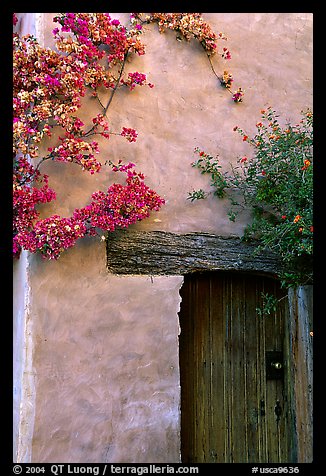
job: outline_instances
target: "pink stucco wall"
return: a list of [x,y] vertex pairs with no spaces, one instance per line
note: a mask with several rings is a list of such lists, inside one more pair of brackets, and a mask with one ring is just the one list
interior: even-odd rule
[[[57,262],[46,262],[35,256],[29,256],[30,313],[33,324],[34,414],[29,418],[34,432],[29,439],[31,461],[38,462],[121,462],[139,463],[180,461],[180,438],[178,346],[178,312],[180,303],[179,290],[184,278],[176,276],[149,277],[108,275],[105,265],[105,244],[97,238],[91,238],[66,251]],[[189,165],[194,159],[193,150],[197,145],[212,154],[219,154],[221,162],[226,166],[240,155],[250,153],[248,146],[233,129],[236,124],[253,134],[262,109],[271,106],[280,114],[281,120],[299,121],[301,110],[312,106],[312,40],[313,18],[312,13],[204,13],[204,17],[216,32],[223,31],[233,58],[227,63],[216,58],[213,65],[220,74],[225,67],[233,73],[235,90],[240,85],[245,92],[244,102],[236,105],[218,82],[201,47],[194,43],[178,42],[173,32],[159,34],[156,25],[146,26],[143,40],[146,45],[146,54],[127,65],[127,71],[143,71],[155,87],[116,94],[108,112],[113,130],[120,130],[122,126],[135,128],[139,134],[137,142],[130,144],[118,137],[112,137],[108,143],[102,142],[102,158],[131,160],[146,175],[148,184],[166,199],[163,209],[135,227],[144,230],[161,230],[179,233],[196,231],[240,235],[248,218],[246,214],[234,224],[226,217],[227,203],[212,198],[192,203],[187,199],[188,192],[201,187],[209,191],[209,181]],[[55,213],[68,215],[77,207],[85,206],[93,190],[106,188],[116,177],[107,171],[93,177],[71,164],[45,163],[42,171],[48,173],[59,198],[43,211],[44,215]],[[46,13],[42,17],[44,46],[51,45],[51,18],[56,14]],[[81,117],[87,122],[95,108],[88,102]],[[111,14],[123,22],[128,14]]]

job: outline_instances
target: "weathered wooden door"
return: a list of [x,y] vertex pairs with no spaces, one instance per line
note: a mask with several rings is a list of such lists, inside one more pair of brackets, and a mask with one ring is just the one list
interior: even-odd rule
[[238,273],[216,272],[186,275],[181,292],[180,327],[181,419],[181,443],[182,463],[219,462],[225,463],[260,462],[292,462],[293,454],[291,446],[291,422],[285,382],[286,377],[284,338],[284,323],[288,313],[287,299],[282,300],[276,312],[262,318],[255,308],[262,306],[261,292],[283,297],[285,293],[280,288],[278,282],[270,278]]

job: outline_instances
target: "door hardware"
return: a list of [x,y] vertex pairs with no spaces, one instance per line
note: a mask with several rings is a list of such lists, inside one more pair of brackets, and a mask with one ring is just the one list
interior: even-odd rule
[[273,362],[272,361],[271,366],[278,370],[280,370],[282,368],[282,364],[279,362]]
[[283,352],[281,351],[266,351],[266,379],[270,380],[277,379],[275,380],[282,379],[283,379],[284,371],[283,356]]

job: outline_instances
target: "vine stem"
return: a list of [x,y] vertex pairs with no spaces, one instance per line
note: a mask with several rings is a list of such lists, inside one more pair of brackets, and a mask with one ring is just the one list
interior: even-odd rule
[[[224,84],[222,79],[216,72],[211,59],[211,55],[207,54],[207,51],[206,54],[209,61],[210,65],[214,75],[217,77],[221,85],[224,86]],[[233,95],[233,93],[230,88],[225,88],[227,89],[229,93]]]
[[123,72],[126,62],[129,52],[129,48],[125,54],[124,53],[124,58],[122,63],[120,71],[119,76],[116,83],[114,88],[111,93],[110,97],[106,106],[103,112],[103,115],[106,115],[106,113],[112,101],[114,95],[119,85]]
[[[129,48],[124,55],[123,63],[122,61],[121,67],[118,78],[117,77],[116,83],[112,91],[109,99],[105,107],[102,104],[103,110],[103,116],[106,116],[107,111],[112,101],[114,95],[117,90],[124,70],[127,58],[129,53]],[[84,137],[86,137],[91,134],[94,129],[95,129],[95,124],[89,131],[85,132]],[[98,97],[98,99],[101,105],[101,102]]]

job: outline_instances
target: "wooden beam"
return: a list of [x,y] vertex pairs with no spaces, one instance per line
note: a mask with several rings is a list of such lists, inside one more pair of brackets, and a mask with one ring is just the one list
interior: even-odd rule
[[313,285],[307,285],[305,286],[300,286],[295,289],[290,288],[288,293],[289,299],[290,318],[288,321],[288,330],[289,346],[287,354],[288,356],[288,372],[290,396],[290,407],[291,414],[295,416],[294,420],[294,433],[295,437],[293,443],[294,448],[297,454],[297,462],[302,463],[311,463],[313,460],[313,350],[312,337],[313,305]]
[[257,253],[257,244],[242,241],[240,237],[234,236],[225,237],[207,233],[194,233],[178,234],[161,231],[134,231],[120,230],[109,234],[107,241],[107,267],[110,272],[116,274],[180,275],[199,271],[231,270],[269,274],[277,274],[281,268],[279,257],[270,253]]

